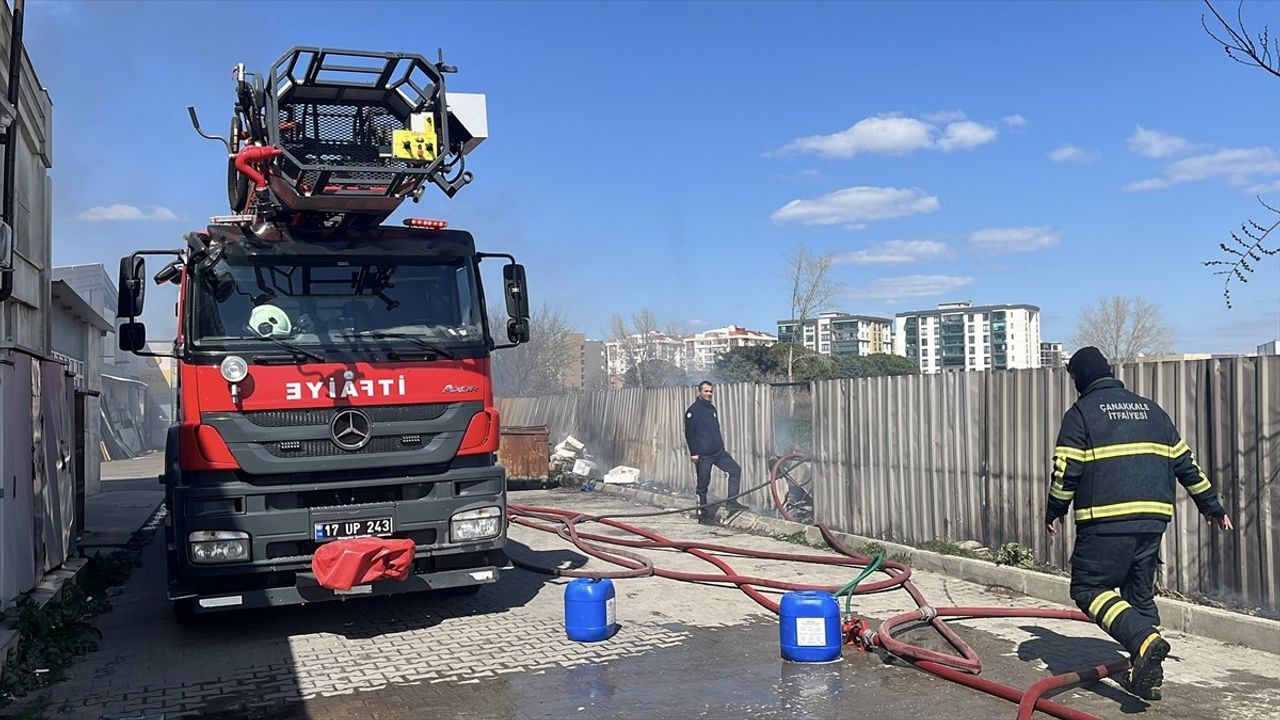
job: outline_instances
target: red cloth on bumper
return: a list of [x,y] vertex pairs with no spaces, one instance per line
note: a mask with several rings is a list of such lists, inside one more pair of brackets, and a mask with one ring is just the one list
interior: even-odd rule
[[408,538],[386,538],[365,537],[331,541],[320,546],[313,556],[312,569],[320,585],[327,588],[346,591],[357,585],[362,585],[385,579],[404,581],[408,576],[414,557],[415,541]]

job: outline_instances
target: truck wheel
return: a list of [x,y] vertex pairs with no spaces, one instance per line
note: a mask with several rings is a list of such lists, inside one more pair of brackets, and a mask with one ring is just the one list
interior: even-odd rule
[[172,610],[175,621],[180,625],[188,626],[197,623],[201,616],[195,612],[195,600],[190,598],[185,598],[172,601]]

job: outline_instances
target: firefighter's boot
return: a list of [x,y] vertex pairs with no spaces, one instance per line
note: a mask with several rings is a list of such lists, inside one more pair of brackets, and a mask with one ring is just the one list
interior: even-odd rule
[[1162,663],[1170,650],[1170,644],[1157,633],[1152,633],[1143,643],[1141,649],[1132,659],[1132,669],[1122,676],[1120,684],[1124,689],[1138,697],[1147,700],[1157,700],[1161,698],[1161,689],[1163,678]]

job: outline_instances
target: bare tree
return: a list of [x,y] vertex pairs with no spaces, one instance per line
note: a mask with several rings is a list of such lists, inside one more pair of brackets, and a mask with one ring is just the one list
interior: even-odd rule
[[1222,46],[1227,56],[1240,64],[1261,69],[1280,78],[1280,39],[1270,37],[1268,26],[1263,25],[1263,30],[1254,37],[1246,28],[1243,16],[1243,0],[1238,4],[1235,25],[1227,21],[1214,6],[1210,0],[1205,0],[1206,5],[1216,20],[1217,32],[1211,29],[1206,16],[1202,15],[1202,25],[1210,36]]
[[[624,369],[641,368],[648,362],[656,360],[671,360],[661,352],[661,346],[680,336],[673,326],[661,326],[655,313],[650,308],[643,308],[632,314],[630,321],[617,313],[611,318],[610,327],[611,341],[618,360]],[[637,372],[642,387],[650,387],[649,373]]]
[[[799,241],[787,259],[786,272],[791,291],[790,302],[791,319],[795,321],[801,345],[806,321],[816,314],[828,308],[843,288],[830,274],[835,254],[830,252],[819,256],[812,256],[803,243]],[[788,382],[792,381],[795,356],[793,340],[787,354],[786,366]]]
[[[506,397],[526,397],[564,393],[563,372],[569,360],[568,336],[573,330],[564,311],[557,307],[544,304],[532,312],[530,320],[530,341],[515,347],[495,351],[492,362],[492,369],[495,395]],[[490,328],[505,328],[506,316],[500,313],[490,320]]]
[[1172,333],[1165,321],[1159,307],[1141,298],[1110,297],[1100,299],[1096,305],[1083,311],[1079,319],[1073,342],[1077,347],[1092,345],[1100,349],[1112,363],[1126,363],[1135,361],[1141,356],[1168,354],[1172,347]]
[[[1252,220],[1242,224],[1240,232],[1252,242],[1247,241],[1234,231],[1230,234],[1236,248],[1224,242],[1219,243],[1220,249],[1234,259],[1202,261],[1204,266],[1220,266],[1225,268],[1214,273],[1226,276],[1224,283],[1224,299],[1228,308],[1232,307],[1230,285],[1233,280],[1248,284],[1248,275],[1253,273],[1255,269],[1254,263],[1261,263],[1264,257],[1273,257],[1280,253],[1280,245],[1273,248],[1265,247],[1268,236],[1280,226],[1280,218],[1268,226],[1264,226]],[[1280,216],[1280,210],[1268,204],[1259,197],[1258,200],[1267,210]]]
[[[1264,25],[1261,32],[1253,37],[1246,27],[1243,15],[1243,0],[1237,5],[1236,24],[1232,24],[1221,15],[1210,0],[1204,0],[1216,21],[1217,32],[1211,28],[1206,16],[1202,14],[1202,25],[1211,38],[1221,45],[1229,58],[1244,65],[1258,68],[1280,79],[1280,39],[1269,36],[1269,27]],[[1241,238],[1236,232],[1230,233],[1234,246],[1220,241],[1219,248],[1227,255],[1227,259],[1203,261],[1204,266],[1223,267],[1214,274],[1224,275],[1224,300],[1228,308],[1232,307],[1230,291],[1233,279],[1245,284],[1254,270],[1254,264],[1262,262],[1264,258],[1280,254],[1280,246],[1269,248],[1265,244],[1268,237],[1280,224],[1280,219],[1266,227],[1250,219],[1241,224],[1241,231],[1248,239]],[[1258,200],[1267,210],[1280,216],[1280,211],[1268,204],[1259,195]]]

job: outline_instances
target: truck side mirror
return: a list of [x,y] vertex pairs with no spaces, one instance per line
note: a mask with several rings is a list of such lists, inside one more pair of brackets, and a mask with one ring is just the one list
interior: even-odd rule
[[508,320],[507,327],[507,333],[509,342],[516,344],[529,342],[531,336],[529,323],[528,319],[517,319],[513,318]]
[[[507,314],[513,319],[526,321],[530,317],[525,271],[523,265],[512,263],[504,266],[503,272],[507,309]],[[527,321],[526,323],[526,337],[527,335]]]
[[124,351],[136,353],[144,349],[146,345],[146,332],[145,325],[141,322],[126,322],[121,325],[118,331],[118,344],[120,349]]
[[[145,289],[143,278],[145,274],[145,261],[141,256],[132,255],[121,259],[119,274],[119,284],[117,308],[117,318],[135,318],[141,316],[143,308]],[[121,340],[122,344],[124,340],[123,334]]]
[[179,284],[181,280],[181,276],[182,264],[181,260],[174,260],[166,265],[154,276],[153,280],[158,286],[166,283]]

